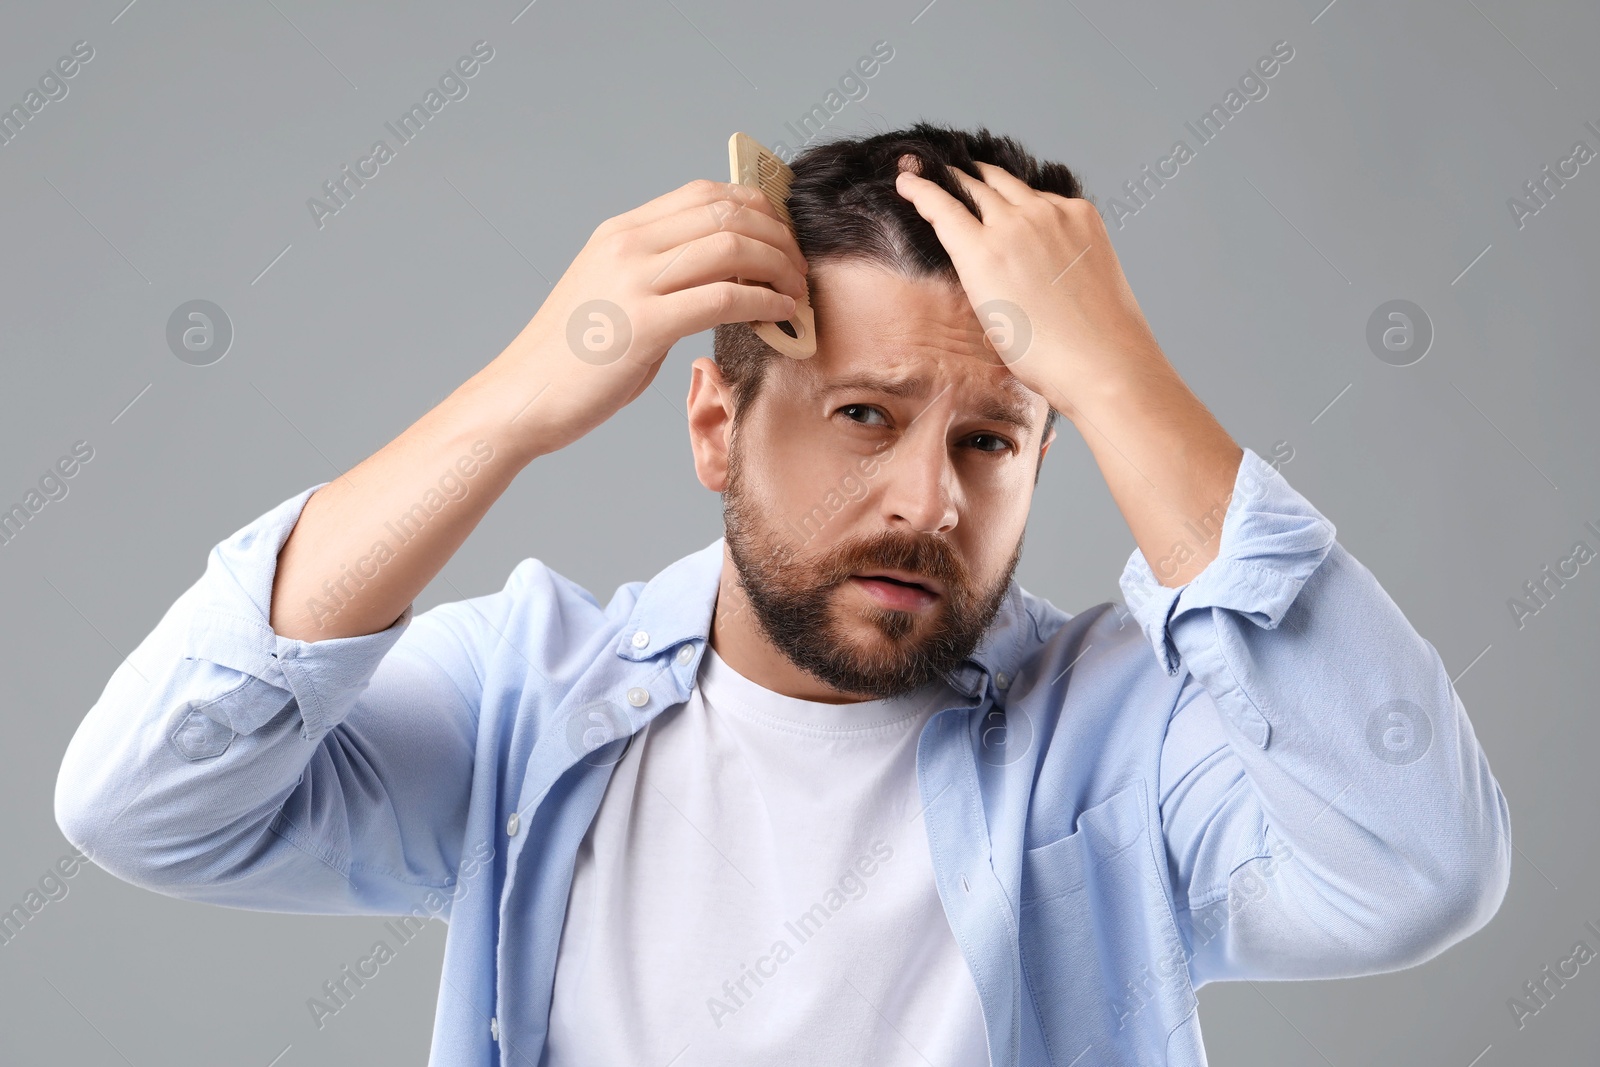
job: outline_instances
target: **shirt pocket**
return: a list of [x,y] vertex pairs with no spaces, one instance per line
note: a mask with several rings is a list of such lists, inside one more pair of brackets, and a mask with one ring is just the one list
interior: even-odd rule
[[1019,904],[1020,950],[1028,994],[1052,1064],[1059,1067],[1090,1062],[1107,1065],[1166,1062],[1168,1035],[1195,1009],[1196,1001],[1187,970],[1187,958],[1158,875],[1145,810],[1143,780],[1137,780],[1080,812],[1074,832],[1023,852]]

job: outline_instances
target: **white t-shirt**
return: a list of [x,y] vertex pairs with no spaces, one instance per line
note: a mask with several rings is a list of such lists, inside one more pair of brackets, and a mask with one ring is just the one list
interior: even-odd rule
[[976,985],[953,937],[935,886],[916,776],[916,744],[927,718],[960,699],[940,681],[902,698],[843,704],[817,703],[775,693],[738,674],[708,646],[690,699],[664,711],[636,736],[616,768],[579,851],[559,950],[544,1067],[777,1067],[781,1065],[961,1067],[990,1063]]

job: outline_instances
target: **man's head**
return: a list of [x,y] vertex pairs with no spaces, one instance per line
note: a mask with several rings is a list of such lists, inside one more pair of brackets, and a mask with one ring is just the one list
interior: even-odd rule
[[[981,217],[968,194],[943,169],[949,163],[982,180],[972,160],[997,164],[1037,189],[1081,197],[1081,184],[1063,164],[1039,162],[1009,138],[920,124],[907,130],[821,144],[798,156],[788,204],[800,249],[810,265],[809,287],[817,324],[818,352],[808,360],[789,360],[766,345],[746,323],[716,327],[713,361],[696,359],[690,399],[691,434],[700,481],[724,495],[726,545],[753,622],[790,663],[838,692],[871,699],[909,692],[952,670],[973,651],[1003,601],[1020,555],[1031,497],[1058,413],[1013,376],[990,347],[936,232],[895,189],[901,156],[915,156],[920,171]],[[923,591],[896,584],[894,577],[917,583]]]

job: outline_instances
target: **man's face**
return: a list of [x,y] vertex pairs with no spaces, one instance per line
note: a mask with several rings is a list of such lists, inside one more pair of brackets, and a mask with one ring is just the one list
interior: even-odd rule
[[1018,381],[983,342],[981,328],[962,289],[938,280],[912,281],[884,269],[851,262],[813,263],[809,281],[818,324],[818,350],[809,361],[774,357],[756,400],[737,427],[730,446],[724,504],[727,545],[754,616],[767,638],[797,666],[840,691],[877,699],[910,692],[957,666],[976,646],[1003,601],[1018,560],[1038,464],[1046,401]]

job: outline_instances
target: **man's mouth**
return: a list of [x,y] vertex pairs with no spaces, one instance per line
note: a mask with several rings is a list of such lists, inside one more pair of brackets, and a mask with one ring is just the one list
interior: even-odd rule
[[877,571],[852,575],[851,580],[881,606],[896,610],[921,610],[933,604],[943,592],[940,584],[926,578],[896,571]]

